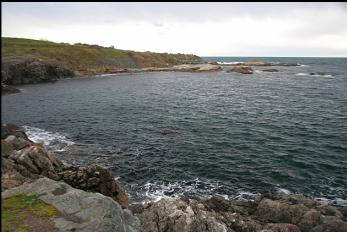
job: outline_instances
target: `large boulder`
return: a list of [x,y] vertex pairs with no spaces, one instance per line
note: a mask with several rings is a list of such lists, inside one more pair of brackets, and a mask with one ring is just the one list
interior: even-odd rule
[[134,232],[140,230],[139,226],[140,224],[138,219],[132,215],[130,211],[126,209],[123,210],[120,205],[109,197],[103,195],[98,193],[92,193],[73,188],[64,182],[60,182],[45,178],[41,178],[31,183],[25,183],[18,187],[7,190],[2,193],[2,199],[21,194],[33,194],[46,203],[55,207],[60,213],[60,214],[52,219],[56,228],[60,231],[79,231],[87,232],[91,231],[100,232]]

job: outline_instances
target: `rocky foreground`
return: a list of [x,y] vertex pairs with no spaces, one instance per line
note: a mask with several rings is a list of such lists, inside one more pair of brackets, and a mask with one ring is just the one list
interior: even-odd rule
[[[254,201],[236,201],[215,197],[209,199],[165,198],[159,201],[143,204],[130,204],[127,194],[108,170],[97,165],[85,166],[72,166],[61,161],[52,154],[46,151],[42,145],[32,142],[21,128],[11,124],[2,124],[1,132],[2,186],[2,203],[6,203],[1,212],[5,215],[2,219],[2,231],[14,231],[19,228],[25,227],[25,231],[45,231],[47,227],[51,231],[164,231],[190,232],[207,231],[213,232],[222,231],[231,232],[235,231],[246,232],[258,231],[269,232],[342,232],[347,231],[347,208],[336,208],[332,206],[320,204],[312,199],[299,195],[263,195]],[[33,209],[35,203],[40,206],[39,211]]]

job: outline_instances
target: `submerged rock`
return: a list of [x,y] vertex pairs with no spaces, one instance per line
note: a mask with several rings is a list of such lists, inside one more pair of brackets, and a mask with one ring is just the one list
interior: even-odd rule
[[55,207],[60,213],[59,215],[52,218],[54,222],[55,227],[62,231],[83,231],[87,232],[91,231],[110,232],[132,232],[139,231],[140,224],[138,219],[127,209],[123,210],[120,205],[109,197],[96,193],[85,192],[85,191],[73,188],[64,182],[60,182],[45,178],[41,178],[31,183],[26,183],[18,187],[7,190],[2,193],[2,199],[21,194],[34,194],[41,200]]
[[227,72],[235,72],[243,74],[253,74],[253,69],[251,67],[247,66],[238,66],[234,67],[230,70]]
[[279,72],[279,70],[277,69],[265,69],[261,71],[265,72]]

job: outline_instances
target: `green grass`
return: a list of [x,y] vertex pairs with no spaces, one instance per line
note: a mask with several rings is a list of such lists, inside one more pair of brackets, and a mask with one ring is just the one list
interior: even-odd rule
[[39,217],[44,217],[48,218],[53,217],[59,214],[59,211],[51,205],[48,204],[39,199],[36,195],[24,195],[16,195],[2,200],[2,212],[1,219],[2,231],[15,231],[19,232],[26,231],[26,226],[23,222],[27,218],[25,214],[23,214],[24,211],[29,212]]
[[109,47],[103,47],[94,45],[80,44],[71,45],[66,43],[56,43],[48,41],[17,38],[2,37],[2,55],[29,56],[41,59],[54,59],[59,61],[63,64],[73,69],[84,68],[92,68],[104,66],[110,66],[127,68],[136,67],[163,67],[191,61],[200,61],[199,57],[192,55],[145,52],[137,52],[126,50],[122,50]]

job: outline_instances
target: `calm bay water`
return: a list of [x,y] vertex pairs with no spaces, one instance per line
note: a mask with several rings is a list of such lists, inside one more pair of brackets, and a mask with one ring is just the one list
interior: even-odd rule
[[[97,163],[110,169],[123,185],[135,201],[152,200],[165,195],[172,196],[180,194],[204,196],[219,195],[230,198],[252,198],[257,194],[267,192],[300,193],[335,202],[342,205],[347,204],[347,59],[323,58],[256,58],[258,60],[300,63],[300,67],[278,67],[279,73],[261,72],[262,67],[258,67],[253,75],[220,72],[214,73],[195,73],[161,72],[137,74],[124,74],[64,80],[53,83],[20,86],[24,93],[2,97],[2,122],[22,125],[35,141],[45,140],[48,148],[55,151],[61,158],[77,164]],[[212,58],[220,62],[229,62],[251,60],[255,58],[227,58]],[[309,75],[310,72],[326,72],[326,75]]]

